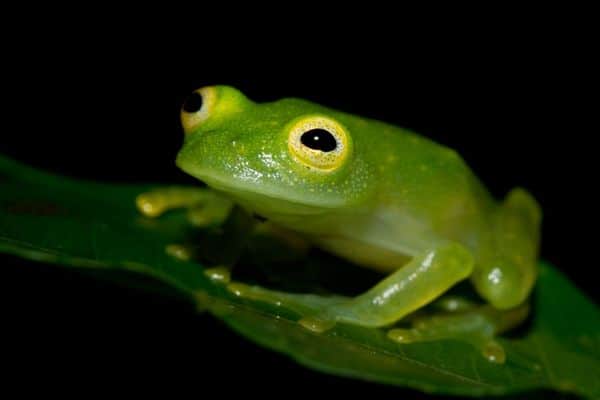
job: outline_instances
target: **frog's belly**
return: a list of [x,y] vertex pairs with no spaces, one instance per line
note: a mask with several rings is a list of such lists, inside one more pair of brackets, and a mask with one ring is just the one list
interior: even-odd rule
[[410,260],[411,256],[392,250],[342,237],[320,237],[314,241],[317,246],[323,249],[355,263],[359,265],[377,270],[386,273],[394,271],[404,265]]
[[406,264],[408,260],[435,245],[440,240],[431,230],[427,222],[413,217],[406,210],[391,208],[382,208],[365,212],[318,213],[313,215],[275,214],[271,212],[267,215],[274,223],[290,230],[300,233],[314,245],[359,265],[385,272],[392,272]]

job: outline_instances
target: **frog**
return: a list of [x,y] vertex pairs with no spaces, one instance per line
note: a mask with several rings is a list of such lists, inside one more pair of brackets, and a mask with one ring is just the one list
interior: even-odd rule
[[[542,212],[537,201],[523,188],[512,189],[502,200],[496,200],[457,152],[413,131],[384,122],[344,112],[306,100],[291,98],[257,104],[231,86],[219,85],[200,88],[192,93],[180,109],[184,141],[176,159],[177,166],[191,176],[205,183],[207,187],[172,187],[142,194],[137,199],[138,209],[148,217],[157,217],[169,209],[187,207],[196,226],[221,225],[235,206],[259,216],[278,232],[287,232],[316,247],[359,266],[376,270],[382,274],[382,280],[356,297],[333,296],[325,299],[313,294],[293,294],[230,280],[228,268],[219,267],[208,270],[208,274],[238,296],[279,305],[300,305],[298,323],[315,334],[323,334],[339,324],[386,330],[388,339],[405,344],[443,339],[463,340],[478,347],[489,361],[503,363],[506,356],[495,336],[522,323],[529,313],[529,298],[536,281]],[[475,302],[458,297],[443,297],[451,288],[467,281],[481,301]],[[426,306],[433,306],[438,312],[418,316]],[[410,321],[409,327],[398,327],[403,322]]]

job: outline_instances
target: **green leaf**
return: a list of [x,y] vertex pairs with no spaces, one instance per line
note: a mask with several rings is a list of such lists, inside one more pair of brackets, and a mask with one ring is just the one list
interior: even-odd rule
[[[302,364],[325,372],[379,382],[410,387],[429,392],[477,396],[546,388],[575,393],[589,397],[600,397],[600,313],[597,307],[574,287],[555,267],[542,262],[540,278],[534,295],[532,319],[520,336],[500,339],[506,350],[507,360],[503,366],[485,361],[477,350],[463,343],[451,340],[401,345],[387,339],[383,330],[363,328],[341,324],[324,334],[313,334],[296,323],[297,316],[292,310],[276,309],[265,304],[238,299],[219,285],[207,279],[198,263],[177,261],[165,253],[167,244],[199,241],[201,246],[213,248],[214,234],[199,235],[188,226],[184,212],[173,212],[153,221],[139,215],[134,206],[135,195],[148,190],[152,186],[127,186],[78,181],[41,172],[0,157],[0,250],[27,258],[83,268],[103,269],[121,278],[124,272],[133,272],[140,277],[139,284],[149,283],[149,277],[164,283],[223,320],[239,333],[265,347],[288,354]],[[243,230],[242,219],[233,222],[232,232]]]

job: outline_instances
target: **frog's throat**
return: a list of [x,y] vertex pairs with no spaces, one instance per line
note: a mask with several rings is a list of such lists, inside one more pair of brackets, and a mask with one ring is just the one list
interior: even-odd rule
[[315,215],[329,212],[333,209],[339,209],[344,207],[344,204],[333,202],[324,202],[314,198],[294,197],[292,193],[286,193],[280,190],[270,190],[270,188],[248,182],[221,177],[216,174],[203,172],[194,171],[192,175],[204,182],[210,187],[224,194],[243,206],[256,212],[263,213],[267,216],[272,213],[292,215]]

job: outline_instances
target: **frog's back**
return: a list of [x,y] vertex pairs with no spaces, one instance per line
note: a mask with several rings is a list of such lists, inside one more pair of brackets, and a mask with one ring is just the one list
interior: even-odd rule
[[[346,234],[354,237],[345,238],[345,243],[326,247],[338,252],[345,247],[361,248],[362,252],[351,251],[350,257],[361,263],[386,270],[397,268],[401,256],[411,257],[443,240],[458,241],[476,252],[481,248],[490,228],[491,216],[498,206],[484,187],[456,152],[409,131],[377,121],[352,119],[348,122],[359,157],[365,157],[371,169],[372,179],[376,183],[369,204],[368,211],[362,210],[354,214],[356,228]],[[375,255],[378,251],[387,253],[384,258]],[[355,217],[364,213],[362,218]]]
[[[396,153],[400,153],[396,162],[391,164],[388,170],[383,172],[394,188],[393,190],[380,190],[382,203],[400,206],[418,218],[426,219],[434,232],[441,236],[457,239],[475,234],[485,227],[485,222],[497,206],[493,198],[457,152],[410,133],[408,142],[415,141],[415,148]],[[399,147],[407,146],[404,140]]]
[[509,308],[521,303],[528,295],[536,279],[536,263],[539,246],[540,207],[532,196],[520,188],[513,189],[502,203],[497,203],[459,155],[454,151],[408,131],[374,121],[359,121],[353,130],[357,151],[365,152],[356,156],[370,160],[376,186],[368,210],[342,246],[336,246],[334,250],[346,252],[345,256],[364,265],[390,271],[402,266],[400,255],[413,257],[444,242],[458,242],[471,251],[475,261],[475,269],[471,278],[480,294],[498,308]]

